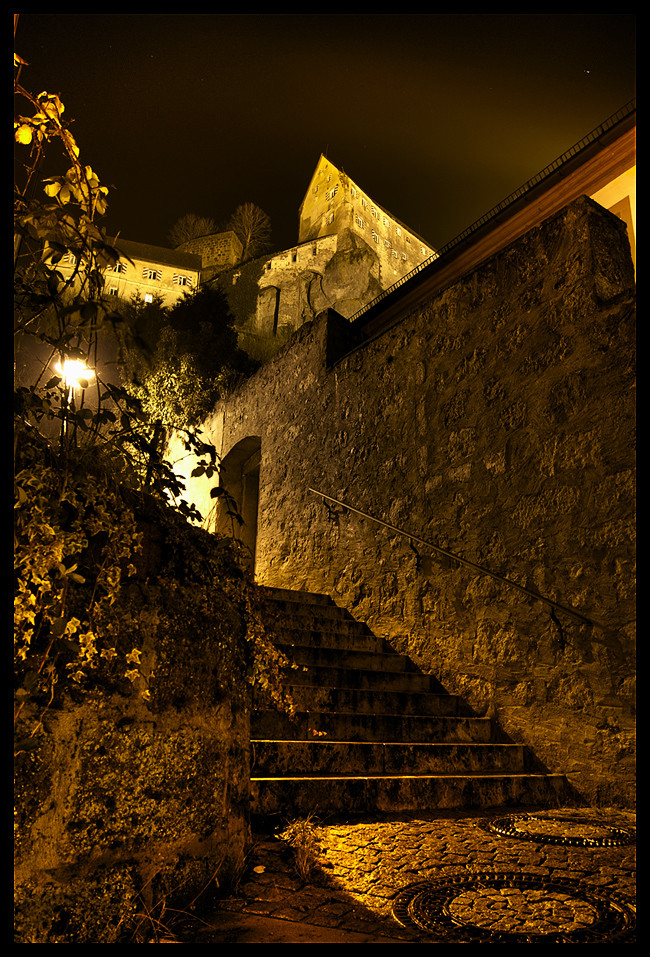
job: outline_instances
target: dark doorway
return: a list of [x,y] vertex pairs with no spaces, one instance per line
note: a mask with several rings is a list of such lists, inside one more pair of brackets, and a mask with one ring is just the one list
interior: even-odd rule
[[228,535],[234,533],[245,547],[250,556],[250,567],[254,571],[255,567],[261,452],[261,441],[259,437],[250,436],[236,444],[223,459],[220,468],[220,485],[234,502],[237,510],[243,521],[243,526],[229,514],[228,501],[223,497],[218,500],[215,524],[215,531]]

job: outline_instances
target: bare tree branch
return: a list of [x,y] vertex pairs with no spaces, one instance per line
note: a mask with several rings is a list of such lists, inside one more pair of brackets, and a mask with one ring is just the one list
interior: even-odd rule
[[228,228],[233,230],[242,243],[242,262],[250,259],[268,250],[271,244],[271,224],[269,216],[260,208],[251,202],[247,202],[238,206],[228,222]]
[[188,213],[178,219],[168,232],[167,237],[172,246],[175,248],[187,241],[220,231],[215,221],[208,217],[202,217],[192,213]]

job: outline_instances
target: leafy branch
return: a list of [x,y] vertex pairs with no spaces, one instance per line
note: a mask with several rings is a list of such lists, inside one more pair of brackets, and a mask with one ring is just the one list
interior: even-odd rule
[[[145,500],[157,503],[156,520],[164,524],[170,508],[183,526],[203,520],[195,506],[185,500],[185,484],[165,456],[167,431],[172,425],[195,460],[193,475],[218,479],[219,463],[215,448],[204,440],[191,422],[173,423],[164,415],[165,376],[153,395],[107,380],[98,361],[109,338],[114,337],[121,348],[133,335],[127,319],[104,297],[104,271],[119,262],[120,252],[109,243],[100,221],[107,211],[108,189],[91,166],[83,162],[59,96],[43,92],[34,96],[19,81],[24,62],[18,56],[14,90],[21,107],[14,123],[18,175],[14,190],[14,314],[15,356],[19,359],[14,390],[15,718],[25,730],[18,736],[18,751],[32,747],[47,709],[63,694],[74,695],[105,687],[129,688],[148,699],[154,678],[145,666],[138,622],[142,606],[126,596],[140,585],[137,571],[143,544],[137,511]],[[231,581],[238,549],[223,541],[230,558],[212,566],[207,579],[191,590],[194,602],[208,610],[220,574],[243,611],[252,663],[246,678],[279,696],[281,657],[264,631],[243,570],[236,584]],[[196,316],[188,311],[204,304],[199,295],[179,307],[176,332],[188,355],[203,356],[211,351],[200,346],[204,341],[231,343],[233,333],[226,317],[220,325],[199,322],[200,339],[192,339]],[[220,352],[235,356],[235,364],[223,371],[206,368],[217,389],[248,369],[241,356],[224,348]],[[43,176],[41,169],[55,147],[67,170],[61,175]],[[233,500],[226,503],[233,525],[242,521]],[[212,499],[227,494],[215,482]],[[213,318],[212,301],[205,300]]]
[[[111,616],[125,580],[133,575],[141,541],[131,495],[145,493],[175,508],[186,520],[201,521],[197,509],[183,499],[184,484],[165,457],[163,436],[145,412],[142,401],[124,386],[107,381],[99,369],[98,355],[124,320],[104,299],[104,270],[118,262],[121,254],[108,241],[100,221],[106,212],[108,191],[93,168],[82,161],[79,147],[64,117],[65,107],[57,94],[29,92],[19,79],[24,62],[18,56],[14,90],[20,108],[14,124],[18,174],[14,185],[14,330],[17,356],[36,357],[36,374],[18,377],[14,387],[15,607],[16,720],[31,701],[47,709],[57,685],[84,687],[90,679],[135,680],[140,651],[137,647],[118,648],[119,642]],[[187,431],[187,447],[212,469],[216,468],[216,450]],[[63,175],[42,176],[42,167],[55,147],[67,170]],[[64,259],[74,268],[61,270]]]

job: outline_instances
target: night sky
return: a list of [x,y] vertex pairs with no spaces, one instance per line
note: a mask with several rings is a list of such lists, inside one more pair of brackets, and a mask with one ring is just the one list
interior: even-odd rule
[[131,240],[167,245],[166,232],[183,213],[191,212],[225,222],[238,204],[251,200],[271,217],[274,249],[288,248],[298,240],[298,211],[320,153],[324,153],[374,199],[437,248],[442,246],[635,97],[635,16],[630,14],[409,14],[405,15],[29,14],[20,15],[15,49],[30,65],[20,77],[29,90],[59,93],[85,160],[111,189],[107,229]]

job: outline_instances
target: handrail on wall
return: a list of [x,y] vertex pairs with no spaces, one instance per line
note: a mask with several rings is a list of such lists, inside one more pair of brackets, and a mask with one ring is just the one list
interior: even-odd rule
[[476,571],[481,574],[486,575],[522,592],[554,609],[564,612],[585,624],[592,625],[596,624],[593,620],[571,608],[555,601],[472,562],[388,523],[317,490],[309,487],[308,491],[340,506],[349,511],[368,519],[389,530],[405,537],[417,543]]

